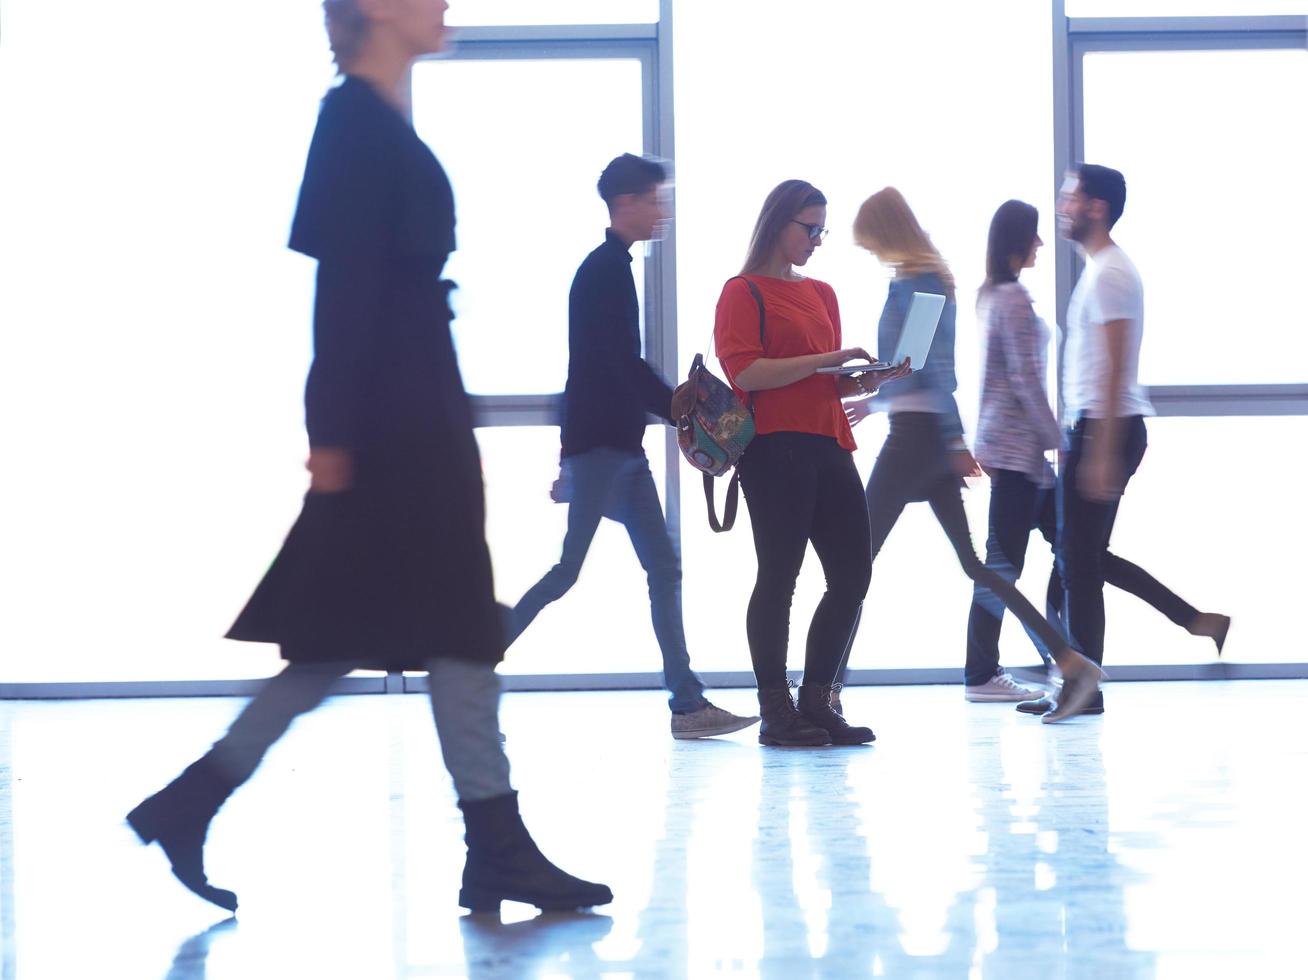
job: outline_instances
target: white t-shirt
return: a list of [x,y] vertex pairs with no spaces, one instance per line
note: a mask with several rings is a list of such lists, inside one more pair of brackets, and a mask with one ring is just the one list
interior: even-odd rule
[[[1083,415],[1093,418],[1116,416],[1153,415],[1153,409],[1138,379],[1139,357],[1143,331],[1143,288],[1138,272],[1126,254],[1116,244],[1103,249],[1088,261],[1070,299],[1067,316],[1067,333],[1063,359],[1064,377],[1063,395],[1065,420],[1070,424]],[[1109,367],[1104,325],[1115,320],[1128,321],[1119,404],[1114,408],[1104,404],[1103,383]]]

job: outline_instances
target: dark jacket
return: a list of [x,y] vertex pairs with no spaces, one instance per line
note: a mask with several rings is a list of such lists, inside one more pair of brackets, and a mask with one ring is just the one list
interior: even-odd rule
[[442,167],[404,118],[366,82],[349,76],[325,97],[311,146],[289,245],[318,260],[314,318],[314,355],[305,392],[306,425],[311,448],[345,448],[354,459],[353,487],[341,493],[310,493],[281,551],[229,634],[234,639],[278,643],[291,661],[350,661],[391,670],[423,668],[434,656],[446,655],[493,663],[501,658],[504,646],[485,539],[483,487],[470,407],[463,388],[450,334],[449,287],[439,276],[454,245],[454,198]]
[[570,456],[601,447],[641,453],[647,412],[671,422],[671,388],[642,358],[638,303],[631,268],[630,246],[609,229],[605,241],[585,258],[574,277],[569,298],[569,367],[562,418],[562,456]]

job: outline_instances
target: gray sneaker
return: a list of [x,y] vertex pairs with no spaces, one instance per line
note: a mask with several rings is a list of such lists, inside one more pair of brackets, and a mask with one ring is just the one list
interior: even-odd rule
[[679,714],[674,712],[671,717],[671,734],[674,739],[684,740],[713,737],[727,734],[742,730],[760,721],[758,716],[738,716],[707,702],[697,711]]
[[969,685],[965,687],[965,699],[969,702],[1023,702],[1041,697],[1043,693],[1040,689],[1029,689],[1021,686],[1013,680],[1011,676],[1001,671],[984,684],[978,685]]

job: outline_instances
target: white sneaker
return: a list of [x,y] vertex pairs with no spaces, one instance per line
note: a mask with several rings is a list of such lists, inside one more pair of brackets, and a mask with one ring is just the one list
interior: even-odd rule
[[707,702],[704,707],[696,711],[682,714],[673,713],[671,720],[671,734],[674,739],[684,740],[713,737],[727,734],[747,728],[760,720],[759,716],[738,716]]
[[983,685],[970,685],[965,687],[965,699],[969,702],[1019,702],[1033,700],[1042,697],[1043,691],[1036,689],[1030,689],[1020,686],[1006,673],[1001,671]]

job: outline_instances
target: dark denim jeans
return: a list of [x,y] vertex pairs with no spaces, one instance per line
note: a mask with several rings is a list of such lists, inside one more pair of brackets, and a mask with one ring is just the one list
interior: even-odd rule
[[[1011,470],[993,470],[990,474],[989,522],[985,566],[1008,581],[1016,583],[1023,569],[1031,529],[1039,527],[1052,548],[1056,533],[1056,514],[1053,488],[1042,488],[1023,473]],[[965,684],[983,685],[999,671],[999,640],[1004,610],[991,608],[984,600],[983,586],[977,584],[974,589],[973,602],[968,621]],[[1046,617],[1059,623],[1063,600],[1063,588],[1055,566],[1051,569],[1046,596]],[[1037,643],[1037,648],[1048,663],[1049,654]]]
[[[1079,469],[1093,441],[1086,420],[1082,419],[1070,430],[1068,447],[1057,487],[1058,519],[1057,546],[1058,564],[1066,595],[1065,619],[1071,645],[1096,663],[1102,664],[1105,624],[1103,589],[1107,575],[1109,541],[1119,508],[1120,498],[1105,503],[1086,499],[1077,487]],[[1120,453],[1124,484],[1136,473],[1147,447],[1147,435],[1143,417],[1133,416],[1123,420],[1124,429]]]
[[[1020,472],[1009,470],[992,470],[986,566],[1014,582],[1022,573],[1031,529],[1038,529],[1052,551],[1056,545],[1057,523],[1055,488],[1042,488]],[[1142,599],[1180,627],[1187,628],[1200,612],[1153,577],[1148,571],[1110,552],[1105,553],[1104,582]],[[966,683],[982,684],[998,670],[1001,616],[974,599],[968,625]],[[1063,585],[1055,564],[1050,573],[1046,596],[1047,618],[1060,621],[1065,600]]]
[[567,529],[559,562],[518,601],[508,618],[508,639],[511,644],[546,605],[562,597],[575,583],[600,521],[604,516],[624,525],[640,562],[647,575],[653,626],[662,653],[664,683],[670,694],[670,708],[675,712],[694,711],[705,705],[704,685],[690,667],[682,617],[680,564],[669,537],[657,492],[645,455],[601,447],[563,459],[564,477],[571,487]]

